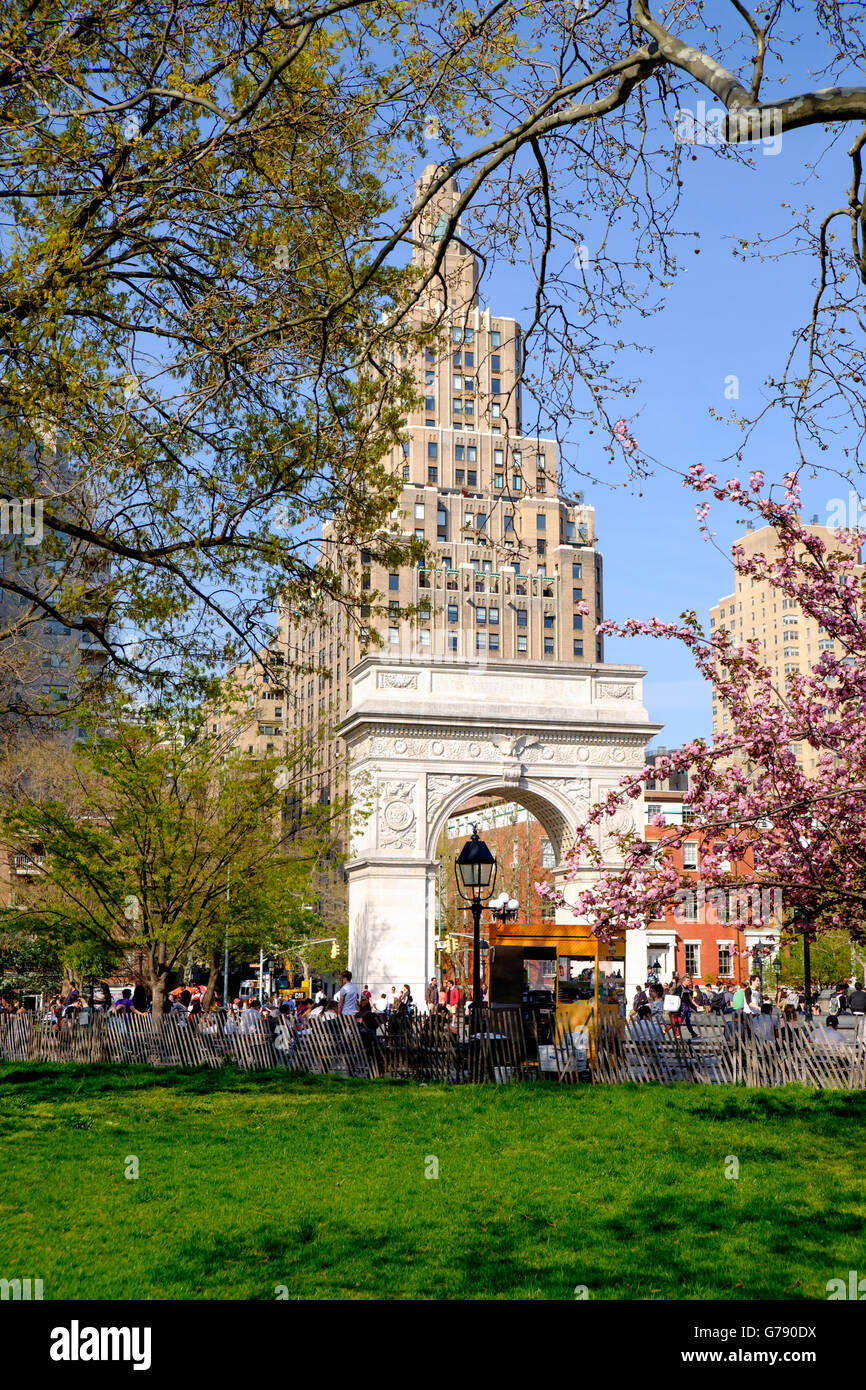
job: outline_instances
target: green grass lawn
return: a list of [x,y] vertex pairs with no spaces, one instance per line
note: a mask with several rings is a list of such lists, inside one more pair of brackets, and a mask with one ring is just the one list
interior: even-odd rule
[[[269,1300],[285,1284],[290,1298],[572,1298],[582,1284],[593,1299],[824,1299],[826,1280],[866,1266],[866,1209],[862,1195],[866,1095],[790,1087],[768,1092],[725,1087],[558,1087],[552,1084],[455,1088],[265,1074],[1,1064],[0,1117],[3,1150],[0,1183],[0,1277],[42,1278],[45,1299],[197,1298]],[[739,1160],[739,1179],[724,1177],[729,1155]],[[138,1159],[138,1180],[125,1177],[130,1155]]]

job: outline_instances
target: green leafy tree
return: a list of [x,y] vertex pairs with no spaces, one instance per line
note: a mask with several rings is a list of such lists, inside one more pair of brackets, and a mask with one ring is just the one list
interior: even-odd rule
[[70,772],[51,785],[50,775],[37,781],[24,773],[5,804],[0,825],[6,844],[28,854],[37,845],[45,859],[42,874],[26,902],[0,910],[0,927],[50,942],[57,953],[106,953],[133,963],[142,953],[157,1015],[162,1011],[169,976],[190,954],[211,961],[227,930],[235,947],[249,950],[310,933],[318,920],[307,906],[314,843],[327,834],[327,819],[335,808],[305,810],[290,845],[283,827],[287,769],[286,760],[244,758],[233,752],[230,734],[211,734],[203,712],[167,720],[166,715],[118,708],[91,714],[88,739],[69,753]]

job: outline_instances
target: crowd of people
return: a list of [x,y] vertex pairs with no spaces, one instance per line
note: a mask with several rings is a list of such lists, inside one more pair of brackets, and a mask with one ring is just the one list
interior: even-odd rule
[[[743,1021],[751,1017],[777,1017],[787,1024],[796,1025],[803,1016],[822,1016],[821,989],[815,985],[808,998],[803,984],[777,986],[774,998],[764,990],[761,976],[755,975],[744,984],[720,984],[713,989],[675,972],[666,985],[655,976],[635,991],[627,1022],[654,1021],[666,1032],[680,1038],[684,1028],[692,1039],[698,1036],[693,1023],[693,1014],[701,1012],[726,1016]],[[840,1014],[849,1013],[857,1017],[866,1016],[866,992],[863,981],[851,980],[838,983],[833,987],[823,1022],[831,1028],[838,1028]]]

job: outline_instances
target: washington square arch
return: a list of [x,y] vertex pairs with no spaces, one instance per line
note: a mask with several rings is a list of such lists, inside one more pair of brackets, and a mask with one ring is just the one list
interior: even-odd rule
[[[350,969],[377,995],[393,984],[408,983],[417,999],[435,970],[437,840],[447,821],[471,797],[501,798],[524,806],[543,825],[559,867],[589,809],[625,774],[644,766],[646,744],[660,726],[651,724],[642,702],[642,670],[633,666],[606,665],[580,669],[564,664],[535,668],[502,662],[485,667],[470,661],[392,661],[378,652],[366,658],[354,672],[350,711],[342,727],[350,762],[354,802],[358,812],[347,865]],[[599,826],[605,862],[615,869],[617,860],[608,833],[643,824],[644,806],[640,797],[618,812],[615,824]],[[643,979],[646,966],[645,932],[632,930],[627,936],[626,981]],[[560,866],[552,875],[572,900],[582,882],[564,883]],[[558,910],[558,920],[573,920],[566,907]]]

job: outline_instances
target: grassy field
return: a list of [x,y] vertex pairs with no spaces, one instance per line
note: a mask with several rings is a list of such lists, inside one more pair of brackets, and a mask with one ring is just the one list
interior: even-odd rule
[[[0,1065],[0,1119],[3,1153],[0,1187],[0,1276],[42,1278],[45,1298],[273,1299],[281,1285],[291,1298],[573,1298],[576,1285],[585,1285],[591,1299],[824,1299],[826,1280],[866,1266],[866,1207],[862,1194],[866,1095],[788,1088],[769,1092],[719,1087],[440,1087],[220,1071],[209,1073],[5,1064]],[[725,1178],[731,1154],[739,1161],[739,1178]]]

